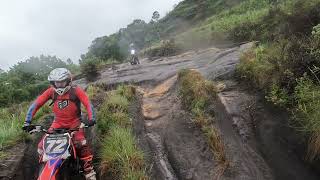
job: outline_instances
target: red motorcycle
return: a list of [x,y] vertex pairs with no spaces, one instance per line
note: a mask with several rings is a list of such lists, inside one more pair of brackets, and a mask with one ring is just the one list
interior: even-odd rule
[[43,150],[40,154],[40,158],[39,161],[40,165],[38,177],[38,180],[49,180],[66,179],[70,179],[70,177],[79,177],[76,179],[84,179],[82,168],[79,157],[77,156],[75,146],[72,140],[74,132],[78,131],[81,128],[88,127],[81,123],[80,128],[70,129],[54,129],[49,131],[45,129],[39,125],[30,125],[27,130],[30,134],[34,133],[45,132],[44,138],[42,139],[43,143]]

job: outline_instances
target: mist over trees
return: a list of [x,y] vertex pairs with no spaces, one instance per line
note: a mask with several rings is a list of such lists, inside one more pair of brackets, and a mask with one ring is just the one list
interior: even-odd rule
[[60,59],[55,56],[49,56],[41,55],[38,57],[31,57],[24,61],[18,63],[11,67],[9,71],[0,71],[0,107],[4,107],[9,105],[26,101],[32,100],[44,90],[49,86],[49,82],[47,81],[47,77],[51,70],[55,68],[61,67],[65,67],[71,69],[69,64],[66,63]]
[[146,21],[140,19],[136,19],[126,27],[121,29],[117,32],[108,36],[99,37],[92,41],[92,43],[89,48],[88,52],[82,56],[81,61],[95,57],[103,61],[107,61],[111,59],[119,62],[123,62],[129,54],[129,46],[132,42],[137,50],[139,50],[145,47],[149,46],[153,43],[160,41],[160,35],[159,22],[160,15],[158,11],[156,11],[151,15],[151,19],[149,23],[145,22]]

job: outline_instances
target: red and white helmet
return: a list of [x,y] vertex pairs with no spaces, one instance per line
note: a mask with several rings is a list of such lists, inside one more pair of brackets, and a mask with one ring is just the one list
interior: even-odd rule
[[[68,69],[64,68],[57,68],[53,70],[52,70],[49,75],[48,78],[48,82],[49,80],[51,85],[52,84],[55,89],[56,92],[60,95],[62,95],[66,93],[71,87],[72,76],[70,71]],[[66,86],[65,87],[61,87],[57,88],[55,85],[55,82],[66,82]]]

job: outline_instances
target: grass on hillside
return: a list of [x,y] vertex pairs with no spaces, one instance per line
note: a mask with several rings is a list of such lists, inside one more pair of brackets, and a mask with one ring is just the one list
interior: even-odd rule
[[224,41],[230,38],[230,34],[232,30],[236,28],[240,25],[248,22],[253,23],[260,21],[268,12],[270,5],[267,0],[263,0],[259,1],[255,0],[246,0],[239,4],[223,11],[208,18],[198,26],[190,29],[183,33],[176,36],[176,40],[179,44],[183,44],[187,49],[195,46],[206,46],[211,44],[217,41]]
[[320,154],[320,117],[318,113],[320,98],[319,94],[320,90],[319,80],[320,54],[319,47],[320,49],[320,1],[313,0],[309,1],[293,0],[282,4],[272,10],[273,14],[269,13],[266,17],[270,20],[266,22],[261,21],[251,27],[252,31],[257,31],[256,27],[264,27],[264,35],[254,37],[263,40],[259,45],[244,53],[237,68],[238,74],[241,78],[248,82],[256,88],[264,91],[266,95],[266,99],[276,105],[286,109],[292,112],[295,125],[297,130],[303,132],[310,137],[307,157],[310,161],[318,158]]
[[175,38],[177,43],[184,46],[181,48],[188,49],[198,47],[204,47],[216,43],[230,41],[234,41],[267,40],[275,40],[281,37],[287,37],[293,35],[293,34],[298,35],[305,33],[305,28],[316,25],[315,22],[319,20],[319,0],[313,0],[308,1],[298,0],[286,0],[273,3],[267,0],[245,0],[238,4],[222,11],[206,19],[198,25],[192,28],[187,29],[185,32],[178,34]]
[[116,90],[108,92],[103,103],[99,108],[97,115],[98,115],[98,127],[99,133],[102,138],[102,147],[100,151],[101,162],[100,166],[102,173],[110,175],[113,179],[135,180],[147,179],[144,160],[143,153],[136,145],[134,136],[132,132],[132,123],[130,119],[128,109],[131,102],[135,97],[135,91],[134,87],[128,86],[119,86]]
[[286,0],[272,3],[266,0],[245,0],[239,4],[223,11],[207,19],[199,26],[177,36],[179,42],[192,45],[199,40],[199,43],[209,44],[218,39],[228,39],[232,41],[245,41],[256,40],[260,41],[259,45],[244,53],[241,58],[237,70],[239,77],[249,83],[254,87],[265,92],[265,96],[267,100],[282,108],[292,111],[296,129],[304,132],[310,137],[308,151],[308,157],[310,161],[318,158],[320,153],[320,119],[318,113],[320,97],[318,97],[320,90],[320,60],[320,0],[314,0],[307,1],[299,0]]
[[[8,108],[4,108],[0,109],[0,159],[6,156],[8,154],[6,154],[5,150],[18,142],[23,139],[27,137],[27,134],[22,131],[22,126],[24,122],[29,105],[29,103],[23,103],[19,105],[14,105]],[[41,119],[50,112],[50,109],[48,105],[45,105],[38,111],[32,122],[36,122]]]
[[[238,73],[240,77],[251,84],[255,88],[263,90],[266,95],[266,99],[279,107],[284,108],[292,112],[294,122],[296,122],[295,128],[299,131],[305,132],[310,137],[308,151],[308,159],[313,160],[320,155],[320,138],[319,134],[320,130],[320,115],[318,111],[320,107],[320,86],[318,80],[317,69],[318,69],[312,61],[300,61],[299,53],[303,54],[304,58],[308,57],[308,52],[301,50],[297,50],[291,51],[289,45],[285,48],[281,48],[278,43],[271,46],[259,47],[254,48],[243,54],[240,63],[237,68]],[[289,53],[296,57],[288,57]],[[306,66],[305,63],[311,63]]]
[[183,70],[178,73],[179,91],[179,95],[183,106],[192,113],[194,121],[201,129],[208,138],[208,143],[213,153],[215,159],[219,165],[218,169],[217,176],[221,176],[229,165],[229,161],[227,159],[225,150],[225,146],[223,142],[220,134],[216,127],[214,126],[212,117],[206,113],[207,107],[209,106],[217,92],[217,90],[215,86],[212,82],[205,80],[199,72],[192,70]]

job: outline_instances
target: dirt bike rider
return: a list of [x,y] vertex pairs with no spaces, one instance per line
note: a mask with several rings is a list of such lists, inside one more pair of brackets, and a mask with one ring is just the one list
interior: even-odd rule
[[[72,85],[72,76],[69,70],[62,68],[56,68],[49,73],[48,80],[52,86],[39,96],[35,101],[30,107],[27,113],[25,121],[24,128],[30,125],[32,119],[40,107],[44,105],[49,99],[53,99],[53,107],[52,107],[55,117],[55,118],[49,129],[64,128],[76,128],[80,126],[81,112],[81,102],[85,107],[88,114],[88,120],[81,121],[88,126],[93,126],[95,123],[95,116],[93,107],[89,100],[87,94],[80,87]],[[91,149],[87,143],[84,132],[83,127],[79,131],[75,132],[73,139],[76,149],[76,151],[82,162],[85,176],[87,180],[96,180],[96,174],[93,168],[92,160],[93,156]],[[38,151],[41,155],[43,151],[42,144],[42,140],[38,145]],[[75,100],[71,99],[74,97]]]
[[135,51],[134,45],[132,42],[129,47],[131,56],[130,60],[132,64],[133,63],[135,62],[133,61],[138,61],[135,63],[140,64],[138,57],[136,54],[136,49]]

